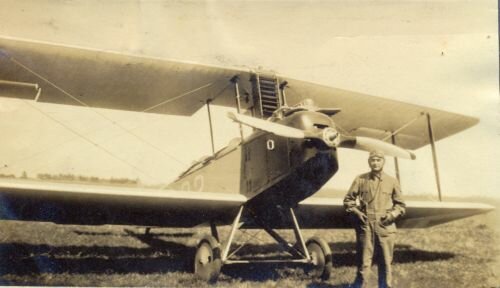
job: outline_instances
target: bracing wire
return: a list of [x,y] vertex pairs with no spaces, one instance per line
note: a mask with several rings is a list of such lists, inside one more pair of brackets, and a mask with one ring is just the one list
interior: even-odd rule
[[[92,111],[104,119],[108,121],[114,125],[118,127],[127,133],[133,136],[142,142],[145,143],[159,152],[171,159],[172,159],[183,166],[187,164],[172,155],[167,153],[157,146],[136,134],[132,130],[122,126],[114,120],[110,118],[104,114],[96,110],[92,109]],[[92,107],[71,94],[51,81],[28,67],[10,55],[6,55],[10,61],[14,63],[40,79],[44,81],[53,87],[78,103],[86,107]],[[186,96],[194,93],[201,90],[209,87],[213,85],[217,82],[222,80],[219,79],[206,84],[191,90],[183,93],[177,96],[157,104],[142,111],[146,112],[158,107],[179,99]],[[227,87],[221,90],[217,96],[221,94]],[[107,153],[111,153],[109,150]]]
[[188,91],[170,99],[168,99],[150,107],[143,110],[140,112],[147,112],[152,110],[158,107],[169,103],[179,99],[183,97],[194,93],[205,88],[207,88],[213,85],[219,81],[215,81],[208,83],[192,90]]
[[84,134],[80,133],[63,122],[55,118],[41,109],[32,104],[28,101],[24,100],[24,102],[32,108],[39,112],[53,121],[57,123],[81,138],[98,148],[102,150],[107,154],[117,160],[131,167],[142,174],[150,178],[154,179],[158,181],[159,180],[150,175],[146,172],[133,164],[117,156],[109,150],[88,138]]
[[[123,130],[127,133],[133,136],[169,158],[177,162],[183,166],[187,164],[183,162],[183,161],[167,153],[157,146],[143,138],[138,135],[129,129],[126,128],[104,114],[96,110],[92,109],[92,111],[104,119]],[[74,96],[73,95],[41,75],[20,62],[12,56],[8,55],[8,59],[19,66],[40,79],[44,81],[56,89],[83,106],[91,108],[91,106]],[[213,81],[213,82],[203,85],[202,86],[177,96],[170,100],[176,100],[200,90],[214,85],[218,81]],[[144,112],[165,104],[172,101],[165,101],[145,110]]]
[[[75,137],[62,142],[58,142],[58,143],[45,148],[29,155],[15,160],[9,163],[6,166],[0,167],[0,170],[4,169],[7,167],[12,167],[17,165],[17,164],[37,157],[53,150],[57,149],[66,144],[77,140],[81,138],[77,136]],[[105,141],[108,139],[113,139],[120,136],[125,134],[125,132],[120,132],[122,133],[116,133],[112,135],[110,135],[107,139],[103,140]],[[87,137],[100,131],[102,130],[96,129],[98,130],[94,130],[90,133],[85,134]],[[129,129],[133,130],[138,128],[141,125],[137,125]]]

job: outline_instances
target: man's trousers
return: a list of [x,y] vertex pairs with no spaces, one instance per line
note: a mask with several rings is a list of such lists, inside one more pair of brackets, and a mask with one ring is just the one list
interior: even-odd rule
[[370,217],[366,224],[361,224],[356,230],[359,250],[360,257],[358,258],[361,262],[359,266],[358,280],[361,287],[367,287],[367,281],[371,272],[371,268],[374,255],[375,253],[377,255],[378,269],[378,279],[379,287],[392,287],[392,273],[391,266],[393,258],[394,243],[396,232],[396,228],[394,223],[387,226],[384,226],[381,222],[379,217]]

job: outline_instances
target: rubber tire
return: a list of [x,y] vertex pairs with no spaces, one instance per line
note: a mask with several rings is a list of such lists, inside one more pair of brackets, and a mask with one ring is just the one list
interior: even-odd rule
[[222,264],[220,253],[220,249],[219,244],[215,238],[211,236],[206,236],[198,243],[194,259],[194,272],[195,276],[199,279],[210,283],[214,283],[216,282],[221,270]]
[[332,258],[331,251],[327,243],[323,240],[319,238],[315,237],[307,241],[306,246],[310,255],[313,259],[312,267],[307,270],[308,274],[314,278],[318,278],[322,280],[329,280],[332,270]]

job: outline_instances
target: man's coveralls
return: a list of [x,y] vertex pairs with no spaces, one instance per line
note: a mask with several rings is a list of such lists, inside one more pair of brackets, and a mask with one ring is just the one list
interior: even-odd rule
[[378,176],[371,172],[356,176],[352,185],[344,199],[344,205],[347,212],[352,212],[353,207],[356,207],[369,218],[364,224],[361,220],[356,221],[356,230],[359,250],[356,252],[362,254],[357,258],[362,262],[358,266],[358,278],[359,284],[363,287],[367,286],[366,282],[371,270],[372,261],[375,248],[380,255],[379,268],[379,286],[384,287],[391,287],[392,281],[391,265],[393,257],[394,241],[396,230],[395,222],[387,225],[382,224],[381,218],[391,213],[394,219],[405,213],[405,204],[403,200],[399,183],[396,179],[382,172]]

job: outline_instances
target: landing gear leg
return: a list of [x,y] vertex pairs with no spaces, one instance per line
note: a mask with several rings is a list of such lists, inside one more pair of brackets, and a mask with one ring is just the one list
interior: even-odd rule
[[313,237],[305,242],[293,209],[289,209],[290,216],[293,224],[293,228],[297,244],[293,245],[280,236],[275,230],[262,221],[255,215],[248,215],[253,218],[254,222],[264,230],[282,246],[290,255],[294,256],[294,259],[278,260],[274,259],[250,260],[241,259],[232,261],[231,257],[242,247],[239,247],[230,253],[231,244],[235,233],[238,228],[239,223],[243,207],[242,207],[235,220],[228,240],[223,250],[222,257],[223,264],[268,262],[269,263],[283,262],[294,263],[303,263],[307,265],[307,274],[315,278],[319,278],[323,280],[329,279],[332,269],[332,258],[331,251],[327,243],[319,237]]
[[232,226],[228,239],[223,246],[220,244],[219,237],[215,225],[211,223],[211,235],[207,235],[202,238],[198,244],[194,261],[194,273],[200,279],[210,282],[215,282],[219,276],[222,266],[226,264],[247,263],[275,263],[279,262],[298,263],[302,263],[308,265],[306,271],[308,275],[325,280],[329,279],[332,269],[332,258],[331,251],[327,243],[318,237],[314,237],[306,241],[304,241],[294,210],[290,208],[290,215],[293,222],[293,228],[297,243],[293,245],[280,236],[275,230],[261,221],[254,215],[249,215],[254,221],[259,226],[280,244],[291,255],[295,257],[292,259],[234,259],[233,257],[244,244],[237,248],[231,251],[231,245],[237,230],[240,228],[240,221],[244,207],[241,206],[234,220]]
[[330,276],[332,269],[332,258],[331,251],[328,244],[322,239],[318,237],[314,237],[305,242],[303,237],[296,217],[293,209],[290,207],[290,214],[293,221],[294,227],[293,226],[296,239],[298,244],[300,243],[306,259],[309,259],[310,266],[306,270],[307,274],[314,278],[318,278],[324,280],[328,280]]
[[243,210],[243,205],[239,210],[239,211],[234,221],[232,230],[228,242],[227,247],[224,247],[224,254],[221,253],[221,246],[215,223],[210,223],[211,233],[213,235],[205,235],[198,243],[194,261],[194,273],[196,277],[202,280],[213,283],[216,282],[221,270],[224,260],[227,256],[230,244],[238,227]]

